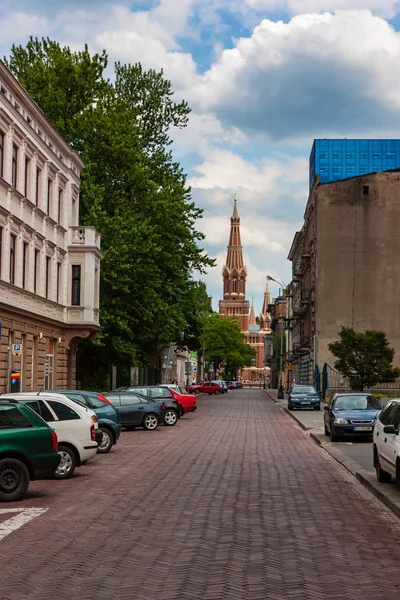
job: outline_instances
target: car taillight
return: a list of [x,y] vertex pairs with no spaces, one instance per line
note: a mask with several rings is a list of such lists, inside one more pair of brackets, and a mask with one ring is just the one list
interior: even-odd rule
[[97,423],[98,421],[98,419],[96,415],[92,415],[94,416],[91,416],[91,419],[93,423]]
[[92,425],[90,430],[91,438],[92,441],[96,441],[95,430],[95,429],[94,425]]
[[53,448],[53,451],[57,451],[58,449],[58,439],[56,434],[54,430],[51,431],[51,432]]
[[106,397],[99,393],[98,393],[96,397],[98,399],[111,405],[112,405],[111,401],[109,401]]

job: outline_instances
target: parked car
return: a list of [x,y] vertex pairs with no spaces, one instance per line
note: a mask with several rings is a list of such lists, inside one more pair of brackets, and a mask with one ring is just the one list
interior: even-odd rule
[[0,400],[0,501],[15,501],[21,499],[28,489],[31,480],[43,479],[53,476],[60,463],[61,458],[57,450],[58,442],[56,433],[33,411],[23,404],[7,400]]
[[242,387],[240,383],[236,381],[232,381],[228,382],[228,389],[232,390],[233,389],[239,389],[239,387]]
[[110,401],[100,393],[82,390],[51,390],[51,393],[55,393],[62,394],[72,400],[83,404],[94,411],[98,419],[98,423],[99,429],[102,433],[102,438],[98,446],[98,453],[108,453],[117,442],[120,436],[121,428],[117,411]]
[[187,386],[187,391],[192,392],[195,394],[206,393],[210,395],[214,394],[218,395],[222,393],[221,385],[206,381],[202,384],[198,385],[191,385]]
[[397,485],[400,485],[400,399],[393,399],[388,402],[379,414],[373,433],[373,442],[374,464],[377,480],[381,483],[389,483],[393,475]]
[[306,408],[309,409],[320,410],[321,403],[320,405],[321,398],[319,393],[314,386],[308,385],[294,385],[289,393],[288,404],[288,409],[291,411],[296,408],[302,409]]
[[185,390],[181,388],[178,384],[158,384],[157,387],[164,387],[174,391],[180,394],[185,394]]
[[228,387],[224,380],[213,380],[212,383],[219,385],[221,388],[221,393],[228,393]]
[[114,392],[104,393],[105,397],[109,399],[115,407],[119,416],[120,424],[127,429],[135,429],[135,427],[142,427],[146,430],[155,430],[159,424],[165,421],[166,414],[169,409],[163,400],[157,401],[133,392],[113,391]]
[[325,435],[330,435],[331,441],[336,441],[342,437],[359,437],[364,436],[372,439],[374,427],[380,410],[380,406],[378,401],[375,397],[367,393],[357,392],[355,393],[341,393],[335,394],[329,404],[325,406],[324,421],[324,427]]
[[193,394],[180,394],[174,389],[169,387],[157,385],[149,385],[145,386],[131,386],[123,389],[127,391],[133,391],[135,392],[156,400],[162,400],[166,403],[168,407],[178,409],[179,417],[188,412],[194,412],[197,408],[196,399]]
[[58,451],[61,457],[61,461],[53,477],[59,479],[65,479],[71,477],[76,468],[96,455],[98,446],[95,435],[101,444],[102,434],[98,427],[98,421],[94,412],[81,404],[73,401],[61,394],[56,394],[32,392],[7,394],[1,396],[2,400],[8,398],[16,400],[32,409],[47,423],[55,430],[58,440]]

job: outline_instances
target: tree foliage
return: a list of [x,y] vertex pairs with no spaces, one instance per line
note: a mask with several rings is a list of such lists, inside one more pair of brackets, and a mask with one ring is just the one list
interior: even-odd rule
[[129,65],[115,64],[113,82],[104,76],[108,61],[106,52],[90,55],[87,46],[79,53],[48,39],[30,39],[26,46],[13,46],[6,64],[74,149],[78,151],[85,163],[81,186],[81,224],[95,226],[102,234],[101,296],[100,300],[102,332],[96,340],[81,344],[79,357],[95,369],[106,370],[112,364],[146,363],[147,358],[169,343],[198,336],[197,318],[192,315],[191,299],[199,287],[191,278],[194,271],[202,272],[213,263],[200,246],[204,237],[195,227],[203,212],[192,203],[185,175],[171,153],[171,130],[186,127],[190,110],[186,102],[175,103],[171,85],[162,72],[144,71],[140,64]]
[[380,383],[386,383],[394,381],[400,374],[400,369],[393,367],[394,350],[390,347],[385,333],[381,331],[371,330],[360,333],[349,327],[342,326],[340,333],[339,331],[340,340],[329,344],[329,349],[336,358],[335,367],[338,371],[348,378],[351,388],[355,390],[363,390],[374,386]]
[[238,323],[232,318],[214,313],[210,317],[205,320],[205,350],[206,362],[213,362],[216,370],[221,363],[225,363],[225,375],[231,377],[235,377],[237,371],[242,368],[250,365],[255,352],[253,348],[246,342],[246,337],[241,331]]

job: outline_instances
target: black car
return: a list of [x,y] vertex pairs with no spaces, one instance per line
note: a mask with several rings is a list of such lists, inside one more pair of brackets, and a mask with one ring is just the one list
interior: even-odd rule
[[178,418],[184,415],[184,411],[183,407],[175,397],[169,388],[155,385],[137,385],[133,386],[127,386],[118,388],[116,391],[127,392],[133,392],[154,400],[162,400],[168,408],[174,409],[178,414]]
[[[140,393],[142,388],[133,389],[128,387],[126,392],[124,388],[119,388],[119,389],[109,393],[105,393],[104,396],[111,400],[110,394],[119,394],[125,405],[128,406],[132,404],[138,404],[140,400],[142,403],[147,402],[159,404],[162,403],[165,407],[165,413],[161,422],[167,426],[174,426],[180,417],[181,416],[180,407],[176,401],[172,400],[168,397],[165,398],[161,396],[157,397],[153,397]],[[123,427],[122,420],[120,422]],[[121,419],[121,414],[119,414],[119,415]]]
[[161,423],[168,425],[175,425],[177,418],[175,412],[175,422],[165,422],[166,413],[173,411],[166,406],[163,401],[156,401],[138,394],[127,392],[113,391],[115,392],[104,393],[104,395],[114,406],[117,410],[121,426],[131,430],[137,427],[142,427],[147,430],[154,430]]

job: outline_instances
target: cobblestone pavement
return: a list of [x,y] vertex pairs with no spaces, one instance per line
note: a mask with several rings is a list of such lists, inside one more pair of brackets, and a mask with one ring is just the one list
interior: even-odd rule
[[199,398],[198,413],[183,418],[175,428],[160,427],[156,432],[133,431],[124,433],[112,454],[100,456],[77,471],[77,475],[70,481],[35,482],[27,500],[0,508],[49,509],[1,539],[0,599],[5,600],[298,600],[398,600],[400,589],[399,550],[400,522],[307,437],[290,418],[260,390],[232,391],[226,396]]

